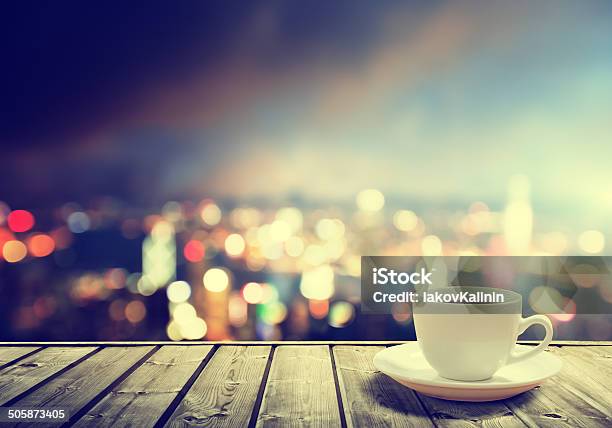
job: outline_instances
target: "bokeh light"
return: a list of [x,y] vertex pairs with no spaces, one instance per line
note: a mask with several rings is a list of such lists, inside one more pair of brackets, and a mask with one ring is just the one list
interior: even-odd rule
[[398,230],[407,232],[412,230],[416,227],[418,222],[418,218],[413,211],[407,210],[399,210],[394,214],[393,219],[393,224]]
[[334,292],[334,273],[332,267],[328,265],[321,265],[303,272],[300,286],[300,290],[303,296],[309,299],[322,300],[330,299]]
[[232,257],[236,257],[241,255],[245,249],[245,242],[242,236],[236,233],[227,236],[225,243],[225,250],[228,255]]
[[71,232],[76,233],[82,233],[87,231],[90,229],[91,223],[89,216],[84,212],[76,211],[78,212],[74,212],[68,216],[67,221],[68,226]]
[[309,312],[314,319],[324,319],[327,315],[329,311],[329,300],[321,300],[309,299],[308,304]]
[[122,299],[118,299],[114,301],[109,305],[108,313],[109,311],[109,317],[114,321],[121,321],[125,320],[125,312],[126,302]]
[[228,313],[229,323],[234,327],[240,327],[244,326],[247,322],[248,318],[248,306],[242,296],[238,293],[234,292],[230,297],[228,304]]
[[298,208],[292,207],[288,207],[284,208],[281,208],[276,214],[275,218],[278,220],[283,222],[289,226],[290,232],[294,234],[300,232],[302,228],[303,224],[303,217],[302,213]]
[[176,201],[169,201],[164,204],[161,211],[161,215],[170,222],[176,222],[180,221],[183,217],[183,212],[182,207],[180,203]]
[[180,333],[185,339],[192,340],[197,340],[202,338],[206,335],[208,327],[206,323],[202,318],[195,317],[185,323],[179,324]]
[[406,303],[395,303],[392,307],[392,316],[395,321],[399,324],[407,324],[411,319],[411,311],[410,304]]
[[343,222],[338,219],[333,219],[325,218],[318,221],[315,228],[315,231],[318,237],[323,240],[331,240],[340,239],[344,235],[345,231],[345,226]]
[[325,263],[327,258],[327,254],[323,246],[316,244],[312,244],[307,246],[304,252],[303,259],[304,262],[313,266],[317,266]]
[[186,260],[193,263],[201,262],[205,256],[205,248],[203,243],[198,240],[193,239],[188,241],[185,245],[183,250],[183,254]]
[[242,294],[246,302],[251,304],[255,304],[259,303],[263,300],[264,296],[264,291],[261,285],[255,282],[252,282],[245,284],[242,290]]
[[277,301],[273,301],[265,304],[259,305],[257,309],[257,313],[263,322],[270,325],[275,325],[281,323],[286,318],[287,314],[287,309],[285,305],[281,302]]
[[221,210],[218,205],[211,201],[209,201],[204,203],[201,209],[200,214],[202,220],[205,224],[209,226],[213,226],[217,225],[221,221],[222,215]]
[[175,281],[168,285],[166,292],[169,301],[175,303],[179,303],[187,301],[191,295],[191,287],[187,282],[183,281]]
[[329,324],[333,327],[340,328],[344,327],[352,321],[355,315],[355,311],[354,306],[347,302],[340,301],[332,304],[329,311]]
[[149,296],[154,294],[157,289],[157,287],[150,279],[147,275],[141,275],[138,280],[136,284],[137,284],[137,290],[141,295],[145,296]]
[[424,237],[421,243],[421,247],[422,255],[427,256],[436,256],[442,254],[442,242],[437,236],[433,235],[429,235]]
[[284,243],[285,251],[289,256],[294,257],[298,257],[303,254],[304,248],[304,241],[299,237],[293,236]]
[[117,290],[125,287],[127,282],[127,271],[122,268],[112,268],[107,271],[104,275],[104,282],[107,288],[114,290]]
[[380,211],[383,207],[385,203],[385,199],[383,194],[379,190],[373,189],[365,189],[358,193],[356,200],[357,205],[360,210],[368,212],[373,212]]
[[291,235],[291,227],[285,220],[278,219],[270,224],[269,229],[269,237],[272,241],[277,242],[283,242],[287,240]]
[[14,232],[25,232],[29,230],[34,226],[35,222],[34,216],[29,211],[23,210],[14,210],[8,215],[7,222],[10,229]]
[[24,259],[27,254],[27,250],[26,246],[23,242],[16,240],[11,240],[4,243],[2,250],[2,254],[5,260],[10,263],[15,263],[20,261]]
[[185,303],[180,303],[173,307],[171,311],[172,316],[175,321],[180,324],[184,324],[188,322],[197,316],[197,313],[193,305],[183,302]]
[[565,299],[561,293],[556,288],[547,286],[537,286],[529,292],[528,301],[532,309],[538,313],[560,313],[564,307]]
[[130,302],[125,306],[125,318],[131,323],[135,324],[141,322],[145,318],[146,314],[146,308],[144,304],[139,300],[134,300]]
[[48,235],[44,234],[37,234],[32,236],[28,240],[28,247],[30,254],[36,257],[43,257],[47,256],[52,253],[55,247],[55,243],[53,239]]
[[212,292],[221,292],[228,288],[229,282],[229,277],[226,271],[220,268],[216,267],[210,269],[206,271],[203,277],[203,281],[204,287],[208,290]]
[[578,238],[578,244],[581,250],[588,253],[593,254],[601,253],[605,246],[605,239],[604,235],[600,231],[594,230],[588,230],[580,234]]
[[166,330],[166,334],[170,340],[175,341],[179,341],[183,339],[183,337],[180,331],[180,327],[178,323],[174,321],[170,321],[167,325]]
[[278,300],[279,296],[279,294],[277,288],[270,284],[264,283],[265,284],[261,284],[261,286],[263,293],[261,301],[262,303],[266,303]]
[[142,268],[143,276],[156,288],[161,288],[174,279],[176,275],[176,253],[175,230],[173,224],[159,219],[154,225],[150,233],[145,239],[142,244]]

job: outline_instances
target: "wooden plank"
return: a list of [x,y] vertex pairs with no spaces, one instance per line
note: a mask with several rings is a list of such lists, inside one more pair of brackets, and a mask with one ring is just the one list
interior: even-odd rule
[[607,347],[596,347],[586,346],[584,347],[563,347],[557,352],[564,360],[576,365],[580,365],[583,371],[587,373],[590,377],[599,382],[608,382],[608,389],[612,389],[612,348],[608,351]]
[[322,345],[305,345],[303,346],[279,346],[275,351],[257,422],[257,427],[294,426],[340,426],[341,424],[330,355],[328,346]]
[[374,355],[385,347],[367,346],[350,346],[343,345],[333,347],[336,367],[346,420],[349,427],[429,427],[433,424],[413,391],[403,386],[377,370],[373,364]]
[[200,364],[212,349],[211,344],[202,346],[164,346],[147,360],[126,379],[115,388],[75,424],[75,426],[118,427],[132,426],[145,427],[150,427],[154,425]]
[[[419,395],[438,426],[469,426],[473,421],[475,425],[510,426],[520,425],[519,420],[529,426],[576,426],[580,427],[605,426],[610,424],[602,396],[603,392],[601,388],[595,387],[595,398],[588,395],[588,389],[583,385],[571,386],[576,382],[580,383],[580,376],[575,376],[576,370],[582,370],[583,363],[570,368],[566,362],[563,372],[558,377],[548,381],[541,387],[503,402],[471,404],[467,403],[458,404]],[[549,350],[564,357],[563,352],[560,348],[554,347]]]
[[[548,427],[606,427],[612,425],[612,421],[606,413],[601,411],[602,406],[593,404],[590,396],[572,392],[571,378],[568,382],[565,378],[568,372],[573,372],[577,369],[583,372],[583,376],[587,376],[597,381],[597,377],[610,380],[612,359],[605,359],[606,351],[599,353],[594,347],[580,346],[569,346],[561,348],[549,348],[546,352],[551,352],[561,357],[565,363],[560,375],[545,382],[539,387],[506,401],[507,405],[524,421],[529,425]],[[601,362],[597,358],[602,358]]]
[[38,347],[2,347],[0,350],[0,366],[4,366],[12,361],[38,349]]
[[43,350],[22,360],[16,364],[8,367],[0,371],[0,403],[5,403],[14,397],[28,390],[50,376],[58,372],[96,349],[95,347],[51,347]]
[[[609,413],[612,403],[606,403],[601,401],[602,388],[594,378],[596,370],[602,370],[604,365],[592,363],[589,349],[584,346],[570,349],[551,348],[547,351],[559,355],[564,361],[564,366],[560,374],[546,381],[539,387],[513,398],[506,400],[506,404],[529,426],[556,427],[607,427],[612,425],[612,420]],[[594,395],[589,394],[594,383]],[[606,375],[602,375],[603,379],[610,379]]]
[[610,427],[612,423],[606,415],[583,400],[577,398],[566,390],[562,385],[549,379],[542,386],[504,401],[514,413],[530,427],[548,427],[552,428],[561,427]]
[[[506,404],[527,424],[531,426],[556,427],[607,427],[612,426],[612,420],[610,414],[612,403],[606,402],[605,391],[594,377],[597,370],[602,370],[604,365],[591,362],[591,350],[585,347],[580,347],[575,349],[582,352],[574,353],[574,348],[568,349],[551,348],[547,351],[559,355],[564,361],[564,366],[560,374],[546,381],[539,387],[513,398],[506,400]],[[602,379],[606,379],[610,383],[608,375],[602,375]]]
[[611,379],[607,376],[598,375],[599,368],[595,366],[586,358],[582,358],[569,354],[561,348],[552,348],[550,351],[560,356],[563,360],[563,367],[560,374],[549,380],[556,384],[558,388],[564,390],[566,396],[571,397],[571,400],[584,412],[587,406],[595,409],[603,414],[608,418],[612,418],[612,390]]
[[[66,409],[69,415],[73,415],[111,384],[134,364],[152,350],[153,346],[142,346],[138,347],[115,347],[103,349],[72,369],[46,384],[18,402],[19,406],[39,408],[61,408]],[[57,426],[57,424],[45,424],[37,423],[36,427]]]
[[599,345],[595,346],[589,346],[588,349],[589,349],[596,353],[600,356],[603,356],[612,358],[612,346],[602,345]]
[[213,357],[168,421],[166,426],[175,427],[199,426],[214,427],[237,427],[241,428],[247,426],[254,406],[271,347],[267,346],[223,346],[218,349]]
[[477,403],[453,401],[444,400],[426,396],[422,394],[416,393],[437,427],[524,427],[525,425],[520,418],[515,415],[504,403],[498,401]]

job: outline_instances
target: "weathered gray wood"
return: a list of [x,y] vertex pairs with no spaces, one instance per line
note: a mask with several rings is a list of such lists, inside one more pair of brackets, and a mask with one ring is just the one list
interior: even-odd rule
[[[606,371],[605,364],[593,363],[587,347],[574,347],[570,350],[551,347],[547,351],[559,355],[564,361],[564,366],[560,374],[546,381],[539,387],[513,398],[506,400],[506,404],[526,423],[531,426],[556,427],[607,427],[612,425],[608,410],[612,405],[598,402],[597,391],[594,396],[590,395],[588,389],[584,389],[584,384],[597,383],[593,378],[598,370]],[[601,379],[607,379],[605,373]]]
[[373,364],[374,355],[385,348],[381,346],[351,346],[342,345],[333,347],[336,368],[347,425],[352,427],[429,427],[433,424],[413,391],[403,386],[376,370]]
[[[578,401],[553,379],[545,381],[542,385],[527,392],[511,398],[504,401],[511,410],[529,426],[538,427],[584,427],[601,426],[601,421],[606,422],[607,416],[583,402]],[[550,347],[545,352],[560,353],[558,349]],[[570,346],[579,351],[587,347]]]
[[[562,372],[538,388],[502,402],[484,403],[465,403],[444,401],[417,394],[375,371],[372,365],[372,357],[381,347],[371,345],[355,346],[342,344],[333,348],[340,394],[342,398],[345,418],[348,426],[427,426],[430,415],[437,426],[488,426],[601,427],[612,426],[612,346],[607,342],[596,346],[576,346],[552,347],[550,351],[565,360]],[[17,402],[22,406],[67,407],[73,413],[81,409],[144,355],[152,347],[133,344],[106,348],[77,364],[73,364],[97,348],[72,346],[47,348],[0,370],[0,403],[4,403],[38,385],[37,389]],[[296,344],[279,346],[276,350],[257,421],[258,426],[340,426],[340,417],[328,345]],[[250,346],[235,344],[221,346],[168,421],[169,426],[245,426],[249,421],[270,350],[269,346],[260,343]],[[91,425],[152,426],[161,416],[210,351],[212,345],[165,345],[78,421],[79,426]],[[33,346],[0,347],[0,365],[36,350]],[[71,365],[70,370],[56,374]]]
[[526,425],[502,402],[489,402],[475,403],[443,400],[427,396],[418,392],[414,392],[436,426],[441,427],[523,427]]
[[297,427],[314,426],[340,426],[340,417],[329,350],[328,346],[322,345],[305,345],[303,346],[279,346],[275,351],[257,423],[258,427],[267,426]]
[[40,349],[37,347],[27,347],[6,347],[0,348],[0,366],[4,365],[37,349]]
[[549,379],[542,386],[504,401],[514,413],[530,427],[548,427],[552,428],[561,427],[608,427],[612,424],[605,414],[569,393],[561,385]]
[[165,426],[178,427],[196,426],[217,427],[236,427],[241,428],[247,426],[254,406],[270,351],[272,347],[266,346],[222,346],[216,352]]
[[430,397],[417,393],[424,406],[437,427],[524,427],[525,425],[504,403],[499,401],[478,403],[450,401]]
[[596,346],[585,346],[585,348],[591,350],[601,356],[608,356],[612,359],[612,346],[608,345],[598,345]]
[[582,359],[575,360],[575,356],[570,356],[562,349],[553,347],[549,350],[563,359],[563,368],[558,375],[546,381],[539,389],[539,393],[545,395],[558,405],[563,406],[565,412],[579,415],[586,420],[585,424],[590,425],[586,422],[591,422],[596,425],[601,422],[610,427],[612,416],[612,392],[610,388],[610,379],[600,375],[600,380],[596,380],[596,374],[592,372],[588,366],[582,366],[586,362]]
[[0,371],[0,403],[5,403],[14,397],[26,391],[35,385],[96,349],[95,347],[54,347],[52,348],[47,348],[28,357],[13,365],[7,367]]
[[583,371],[596,381],[603,383],[607,381],[607,389],[612,391],[612,347],[573,347],[567,346],[560,349],[557,353],[563,360],[575,365],[579,365]]
[[119,427],[131,426],[150,427],[154,425],[197,368],[202,361],[212,349],[211,344],[201,346],[164,346],[154,354],[77,422],[74,426]]
[[[132,346],[130,347],[115,347],[103,349],[78,365],[35,391],[18,402],[19,406],[41,408],[61,408],[66,409],[69,415],[73,415],[107,387],[154,347],[150,346]],[[42,428],[46,426],[57,426],[57,423],[46,424],[39,423],[35,426]],[[23,426],[30,426],[27,422]]]
[[[609,424],[609,414],[604,408],[612,408],[606,402],[606,395],[601,386],[593,386],[594,381],[587,381],[592,385],[586,389],[584,378],[590,376],[585,372],[576,377],[577,372],[584,370],[584,365],[578,361],[571,361],[574,357],[568,358],[559,347],[551,347],[549,351],[558,354],[564,359],[565,367],[558,376],[548,381],[541,387],[503,402],[465,404],[457,405],[453,402],[429,398],[419,394],[424,404],[438,425],[466,426],[471,420],[479,424],[497,426],[501,424],[513,426],[520,420],[525,424],[531,426],[600,426]],[[587,393],[592,387],[595,395]],[[571,347],[576,350],[583,347]]]

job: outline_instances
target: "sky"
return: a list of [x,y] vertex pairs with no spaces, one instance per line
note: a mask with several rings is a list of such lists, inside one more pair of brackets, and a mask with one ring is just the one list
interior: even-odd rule
[[211,194],[243,201],[257,197],[281,200],[289,195],[341,203],[353,199],[359,189],[374,187],[402,201],[419,200],[434,205],[452,201],[503,203],[510,177],[524,173],[530,180],[534,205],[543,210],[558,209],[604,222],[612,205],[612,144],[609,127],[612,110],[612,6],[606,2],[360,2],[272,2],[229,4],[223,2],[152,3],[145,11],[136,5],[50,5],[5,12],[3,89],[1,129],[0,198],[21,205],[83,199],[96,194],[114,194],[136,205],[179,196],[198,198]]

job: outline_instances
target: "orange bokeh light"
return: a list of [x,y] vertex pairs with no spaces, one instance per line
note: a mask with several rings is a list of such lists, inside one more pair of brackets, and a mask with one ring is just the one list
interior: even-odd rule
[[309,310],[312,317],[316,319],[322,319],[326,317],[329,311],[329,300],[314,300],[312,299],[308,301]]
[[55,248],[55,243],[53,239],[48,235],[44,234],[37,234],[29,238],[28,243],[28,249],[31,255],[38,257],[44,257],[52,253]]
[[125,306],[125,318],[131,323],[137,323],[143,320],[146,315],[146,308],[142,301],[134,300],[130,302]]

